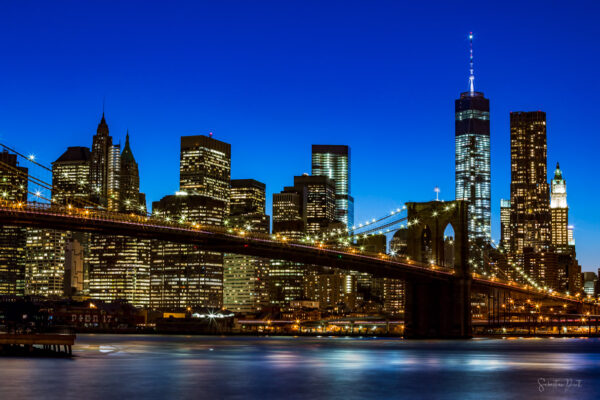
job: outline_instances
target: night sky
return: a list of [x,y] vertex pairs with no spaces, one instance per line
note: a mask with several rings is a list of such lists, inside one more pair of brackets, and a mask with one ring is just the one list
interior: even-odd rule
[[128,128],[133,152],[140,167],[141,187],[150,202],[178,190],[179,136],[213,133],[215,138],[232,144],[232,178],[253,178],[267,183],[269,215],[271,194],[293,183],[293,176],[310,171],[311,144],[348,144],[352,151],[352,191],[356,206],[356,223],[379,217],[408,201],[427,201],[435,198],[433,187],[440,186],[442,199],[454,199],[454,99],[468,89],[468,31],[474,31],[476,90],[484,92],[491,102],[493,237],[499,239],[499,198],[509,198],[510,168],[509,111],[547,111],[549,175],[559,160],[567,183],[571,222],[575,227],[578,258],[586,271],[598,268],[600,225],[598,170],[599,133],[598,120],[600,5],[596,2],[493,2],[430,1],[427,7],[395,1],[284,1],[149,2],[75,1],[51,2],[18,1],[0,3],[0,140],[48,164],[58,158],[68,146],[90,146],[102,112],[103,98],[111,135],[122,145]]

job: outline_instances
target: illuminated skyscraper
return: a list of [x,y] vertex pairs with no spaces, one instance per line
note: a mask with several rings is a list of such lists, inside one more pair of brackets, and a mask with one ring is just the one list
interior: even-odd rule
[[[148,306],[150,301],[150,240],[124,236],[92,234],[89,240],[87,261],[89,265],[89,292],[91,297],[105,301],[126,300],[133,305],[139,307]],[[125,147],[122,154],[118,145],[111,146],[109,150],[107,191],[108,195],[108,209],[145,214],[144,196],[139,191],[139,171],[129,144],[129,135],[127,134]]]
[[523,253],[523,248],[530,247],[536,252],[549,248],[551,241],[551,223],[549,189],[547,177],[546,155],[547,151],[546,136],[546,113],[539,111],[534,112],[512,112],[510,116],[511,138],[511,217],[510,250],[513,255],[517,256]]
[[25,295],[54,296],[62,296],[64,289],[64,273],[66,240],[70,236],[70,232],[46,229],[39,229],[27,228],[25,283]]
[[[203,225],[223,226],[229,212],[230,188],[231,145],[206,136],[183,136],[181,140],[180,165],[180,191],[176,195],[166,196],[158,202],[153,202],[153,214],[165,218],[199,223]],[[151,306],[163,310],[182,310],[188,307],[197,308],[209,307],[220,308],[223,304],[223,254],[201,250],[197,246],[167,242],[159,242],[152,247]]]
[[539,284],[557,290],[561,285],[561,281],[565,275],[558,256],[551,248],[551,229],[550,192],[547,180],[547,171],[546,116],[544,112],[512,112],[510,116],[511,138],[511,170],[510,259],[523,269],[527,275]]
[[354,226],[354,200],[351,194],[351,165],[350,150],[348,146],[344,145],[312,145],[312,176],[326,176],[335,182],[335,219],[343,223],[348,227]]
[[348,310],[353,310],[356,304],[357,286],[357,277],[354,275],[335,270],[327,272],[312,271],[304,275],[304,298],[319,302],[319,308],[324,309],[335,309],[340,308]]
[[[287,187],[280,193],[273,194],[273,233],[278,234],[290,240],[300,240],[307,235],[314,236],[326,232],[335,219],[335,187],[333,181],[326,176],[310,176],[306,174],[301,176],[294,176],[294,186]],[[292,300],[300,299],[303,294],[303,281],[307,267],[303,264],[272,259],[269,271],[269,290],[271,303],[285,306]]]
[[120,211],[125,212],[133,212],[139,214],[145,214],[146,210],[146,204],[145,195],[140,192],[140,185],[138,165],[134,158],[133,153],[130,147],[129,138],[129,134],[127,131],[125,145],[120,156],[120,178],[119,187]]
[[[59,205],[66,205],[70,204],[77,207],[89,207],[93,199],[91,195],[92,190],[90,184],[90,171],[91,153],[88,147],[69,147],[52,165],[52,202]],[[62,240],[46,238],[46,242],[54,242],[56,246],[49,254],[55,259],[64,259],[64,267],[65,281],[63,286],[67,295],[81,295],[89,293],[89,245],[90,233],[76,232],[66,232],[67,234]],[[46,246],[42,244],[35,246],[31,242],[30,247],[42,249]],[[45,262],[42,256],[41,263]],[[41,231],[38,237],[42,237]]]
[[471,243],[480,247],[489,242],[491,233],[491,189],[490,132],[489,100],[485,98],[483,93],[474,91],[474,78],[472,44],[473,35],[470,34],[471,45],[469,91],[460,94],[460,98],[455,101],[455,190],[456,200],[469,200],[469,239]]
[[89,148],[85,147],[69,147],[57,160],[52,163],[52,184],[53,188],[52,195],[52,202],[61,205],[72,204],[76,206],[83,206],[87,205],[90,198],[90,162],[91,154]]
[[89,244],[89,291],[92,298],[110,302],[116,300],[125,300],[137,307],[149,306],[150,272],[150,244],[149,240],[123,236],[93,234]]
[[[4,225],[0,227],[0,295],[23,295],[25,283],[25,261],[26,229],[21,227]],[[28,169],[24,167],[19,167],[16,155],[3,151],[0,155],[0,197],[3,202],[27,202],[28,180]]]
[[212,138],[212,136],[203,136],[181,136],[180,171],[180,190],[195,195],[200,195],[224,202],[228,214],[230,190],[231,150],[231,145]]
[[574,233],[573,234],[574,229],[574,226],[572,225],[570,225],[567,227],[568,231],[568,244],[571,246],[575,246]]
[[[29,295],[52,296],[58,296],[63,295],[64,289],[65,261],[66,241],[70,239],[73,233],[66,231],[27,228],[25,293]],[[85,147],[69,147],[52,165],[52,175],[53,189],[51,194],[53,203],[63,205],[67,204],[82,207],[89,206],[90,192],[89,180],[90,176],[90,150]],[[84,237],[83,233],[77,236]]]
[[[287,306],[291,300],[301,299],[303,292],[303,279],[305,268],[303,264],[281,260],[271,260],[270,264],[268,281],[269,303],[281,306]],[[303,195],[289,188],[285,188],[281,193],[274,193],[272,205],[273,209],[273,234],[278,234],[289,240],[298,240],[305,236],[305,224],[303,212],[302,201]]]
[[[151,254],[151,289],[150,304],[152,308],[167,311],[184,311],[189,307],[196,309],[207,307],[221,308],[223,303],[223,253],[201,250],[195,245],[161,241],[153,243]],[[225,213],[225,202],[204,196],[180,193],[163,197],[160,201],[154,202],[152,209],[155,216],[175,221],[184,221],[196,223],[203,225],[222,226]]]
[[[258,312],[268,303],[267,280],[268,276],[269,260],[263,258],[234,254],[224,254],[223,279],[223,305],[226,309],[238,313],[253,313]],[[269,216],[265,214],[265,184],[252,179],[231,180],[231,192],[230,215],[227,220],[227,226],[260,233],[269,233],[270,223]]]
[[501,225],[501,236],[500,245],[504,250],[508,250],[510,247],[510,219],[511,205],[510,200],[501,199],[500,213]]
[[303,219],[301,195],[295,192],[284,191],[280,193],[274,193],[272,205],[273,209],[273,233],[278,234],[291,239],[299,239],[303,237],[305,230],[305,224]]
[[568,212],[566,182],[562,175],[558,162],[551,185],[551,201],[550,206],[552,230],[552,244],[558,252],[568,252],[569,245],[568,222]]
[[325,176],[310,176],[306,174],[294,177],[294,186],[285,187],[283,191],[273,195],[273,233],[278,233],[293,239],[300,239],[306,234],[315,235],[325,232],[335,220],[335,188],[332,180]]
[[[181,140],[180,165],[180,191],[175,195],[164,196],[160,201],[153,203],[153,215],[174,220],[194,222],[202,225],[223,226],[229,212],[231,151],[230,144],[216,140],[208,136],[183,136]],[[151,262],[151,307],[163,310],[184,310],[190,307],[194,309],[207,307],[218,308],[223,307],[223,253],[200,250],[197,246],[163,241],[153,244]]]
[[230,215],[227,219],[228,226],[264,233],[269,233],[270,227],[270,220],[269,216],[265,214],[265,207],[266,199],[265,184],[252,179],[237,179],[231,181]]
[[255,213],[265,213],[266,192],[265,191],[266,187],[264,183],[251,179],[235,179],[231,181],[231,190],[230,201],[231,215],[243,215]]
[[120,170],[121,164],[121,156],[120,145],[113,145],[109,147],[108,169],[107,198],[108,209],[112,211],[118,211],[120,208],[120,180],[121,174]]
[[303,218],[305,233],[309,235],[317,235],[326,232],[335,220],[335,209],[336,203],[334,182],[326,176],[315,176],[303,175],[294,177],[294,187],[285,187],[284,192],[297,193],[300,197],[301,214]]
[[112,138],[109,134],[109,130],[103,112],[101,120],[97,128],[97,132],[93,139],[90,161],[90,176],[89,180],[93,201],[105,207],[108,207],[109,183],[109,173],[111,161],[111,154],[114,150],[113,147]]

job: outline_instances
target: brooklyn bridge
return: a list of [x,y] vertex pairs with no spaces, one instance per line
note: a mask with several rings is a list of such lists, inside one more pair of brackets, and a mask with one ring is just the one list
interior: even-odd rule
[[[406,218],[409,232],[407,253],[401,256],[382,253],[369,253],[353,247],[341,246],[332,241],[299,240],[295,241],[282,236],[256,233],[247,230],[205,225],[151,216],[119,213],[95,209],[30,202],[3,202],[0,206],[0,224],[5,225],[112,234],[192,244],[208,250],[270,258],[368,273],[380,277],[398,278],[406,281],[405,338],[467,338],[473,335],[473,318],[472,303],[475,296],[485,302],[488,310],[486,324],[493,326],[503,318],[506,323],[506,308],[515,307],[515,315],[526,315],[526,304],[539,312],[543,309],[547,316],[568,310],[578,322],[585,318],[594,318],[598,324],[596,304],[576,297],[496,277],[487,277],[471,271],[467,235],[467,207],[464,201],[413,203],[406,203]],[[444,266],[444,229],[450,223],[455,231],[454,266]],[[426,228],[431,231],[431,259],[425,260],[422,250],[423,232]],[[526,320],[510,318],[512,324]]]

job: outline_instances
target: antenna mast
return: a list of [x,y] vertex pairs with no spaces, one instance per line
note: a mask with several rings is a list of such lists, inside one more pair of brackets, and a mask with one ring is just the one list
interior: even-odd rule
[[475,90],[474,89],[474,78],[475,80],[474,74],[473,53],[473,32],[469,32],[470,50],[470,67],[469,86],[469,90],[471,95],[474,95]]

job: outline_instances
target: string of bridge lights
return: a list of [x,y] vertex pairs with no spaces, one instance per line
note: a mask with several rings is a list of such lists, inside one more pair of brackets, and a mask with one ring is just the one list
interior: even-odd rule
[[[409,217],[405,217],[385,225],[386,229],[380,227],[372,228],[376,224],[399,214],[407,210],[404,204],[379,219],[374,218],[349,229],[337,229],[318,235],[312,236],[308,235],[300,240],[300,242],[314,244],[321,242],[319,246],[324,246],[323,241],[337,240],[341,245],[350,246],[352,240],[358,240],[377,235],[385,234],[395,231],[388,228],[401,222],[400,229],[408,228],[414,225],[418,225],[420,221],[416,219],[402,223]],[[44,190],[53,191],[60,191],[47,182],[32,175],[23,172],[1,161],[0,167],[10,169],[19,174],[26,176],[28,181]],[[535,289],[551,293],[557,293],[552,289],[540,285],[528,274],[514,262],[506,262],[511,268]],[[52,172],[51,168],[39,162],[33,154],[25,155],[0,142],[0,146],[28,162],[40,167],[47,171]],[[28,194],[53,205],[53,199],[43,195],[41,190],[32,191],[27,189]],[[88,199],[77,199],[89,205],[102,209],[101,205]],[[482,271],[483,276],[489,276],[482,265],[478,265],[471,259],[470,264]],[[497,247],[490,234],[486,232],[487,236],[495,249],[504,255],[503,249]],[[145,217],[160,217],[159,214],[152,215],[146,211],[145,207],[141,206],[139,211],[145,211]],[[130,205],[130,200],[117,199],[116,203]],[[276,235],[271,235],[272,240],[281,239],[286,242],[287,238]],[[442,211],[451,211],[456,204],[449,204]],[[167,216],[160,218],[167,222],[173,222],[172,217]],[[23,190],[23,185],[19,185],[9,182],[11,186]],[[362,228],[370,228],[366,232],[355,233]],[[186,223],[184,214],[177,222]],[[7,192],[2,192],[0,196],[4,200],[7,196]],[[479,226],[483,225],[474,216],[473,219]],[[509,282],[513,280],[503,271],[499,270],[504,273]],[[492,280],[497,279],[494,273],[490,274]],[[437,210],[432,213],[433,217],[439,215]],[[251,226],[246,226],[247,231],[251,231]],[[245,234],[244,230],[240,229],[238,233]],[[199,224],[189,223],[196,228]],[[564,295],[572,297],[568,291]],[[390,256],[395,256],[394,252],[390,252]],[[235,229],[228,229],[231,234]],[[112,200],[115,200],[113,195]]]

